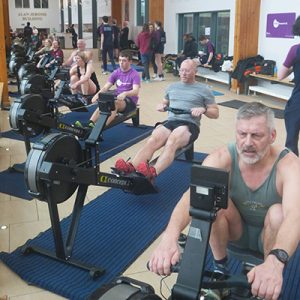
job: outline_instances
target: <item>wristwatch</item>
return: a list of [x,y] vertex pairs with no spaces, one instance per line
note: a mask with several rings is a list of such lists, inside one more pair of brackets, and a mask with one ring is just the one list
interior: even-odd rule
[[289,259],[289,255],[288,254],[285,250],[281,249],[274,249],[270,251],[269,255],[275,255],[276,258],[285,265],[286,265]]

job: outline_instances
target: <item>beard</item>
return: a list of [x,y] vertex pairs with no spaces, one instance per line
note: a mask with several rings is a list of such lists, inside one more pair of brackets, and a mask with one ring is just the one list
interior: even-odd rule
[[[262,159],[265,155],[267,153],[268,149],[267,147],[264,149],[258,152],[257,152],[255,148],[251,147],[252,146],[248,147],[239,148],[237,144],[236,143],[236,148],[239,155],[241,159],[244,163],[249,164],[251,165],[256,163]],[[251,157],[250,157],[244,154],[247,152],[252,152],[254,155]]]

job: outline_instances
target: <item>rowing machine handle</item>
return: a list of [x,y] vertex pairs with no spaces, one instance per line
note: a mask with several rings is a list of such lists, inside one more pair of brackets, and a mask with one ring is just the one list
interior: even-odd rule
[[[171,265],[170,271],[172,272],[170,273],[178,273],[180,269],[180,261],[178,262],[174,265]],[[149,261],[148,260],[146,267],[147,265],[147,269],[150,271]]]
[[163,109],[166,111],[173,112],[171,113],[178,114],[191,114],[191,110],[187,110],[175,108],[169,107],[167,106]]

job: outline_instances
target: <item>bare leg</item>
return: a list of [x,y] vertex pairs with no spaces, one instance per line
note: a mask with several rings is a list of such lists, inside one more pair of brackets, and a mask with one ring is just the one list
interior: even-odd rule
[[157,175],[167,168],[174,160],[176,151],[181,148],[187,145],[189,141],[191,134],[189,131],[187,126],[181,126],[172,131],[172,132],[168,138],[163,150],[156,163],[155,166],[156,171]]
[[140,149],[132,161],[132,163],[136,168],[141,162],[145,161],[149,161],[152,157],[155,151],[161,148],[166,142],[168,138],[171,133],[171,131],[163,126],[160,126],[153,130],[153,131],[150,137],[147,141],[145,145]]
[[269,252],[270,252],[272,248],[279,229],[283,221],[283,217],[282,206],[281,204],[273,204],[269,209],[265,218],[263,233],[262,235],[263,239],[264,251],[264,255],[267,256]]
[[162,75],[163,72],[162,67],[162,63],[161,58],[162,54],[158,53],[156,53],[155,56],[155,63],[157,67],[157,73],[158,75]]
[[228,207],[226,210],[222,209],[219,211],[216,219],[212,226],[210,237],[210,245],[213,253],[214,259],[218,260],[223,259],[226,255],[226,250],[228,242],[231,241],[237,240],[241,237],[242,233],[242,224],[240,215],[238,211],[230,198],[228,202]]
[[95,123],[96,123],[99,117],[100,113],[99,108],[96,108],[96,109],[90,118],[90,120],[94,122]]
[[[115,110],[111,112],[111,116],[107,119],[106,125],[108,125],[114,120],[116,116],[118,111],[123,111],[126,107],[126,102],[123,100],[116,100],[115,103],[116,110]],[[97,108],[92,115],[90,119],[92,121],[95,123],[96,123],[99,117],[100,113],[99,108]]]
[[[71,85],[79,81],[79,77],[76,75],[72,75],[70,79],[70,86],[73,86]],[[71,89],[71,92],[72,94],[76,94],[78,92],[78,88],[76,89]]]
[[81,84],[81,91],[83,95],[92,95],[96,93],[96,89],[97,89],[95,84],[90,78],[89,80],[84,82],[84,83]]

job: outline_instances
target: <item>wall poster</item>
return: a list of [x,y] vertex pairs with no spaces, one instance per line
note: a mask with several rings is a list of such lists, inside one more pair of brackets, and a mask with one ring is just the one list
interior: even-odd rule
[[296,13],[278,13],[274,14],[268,14],[267,17],[267,22],[266,37],[275,38],[294,38],[294,36],[292,32],[292,27],[296,19]]

